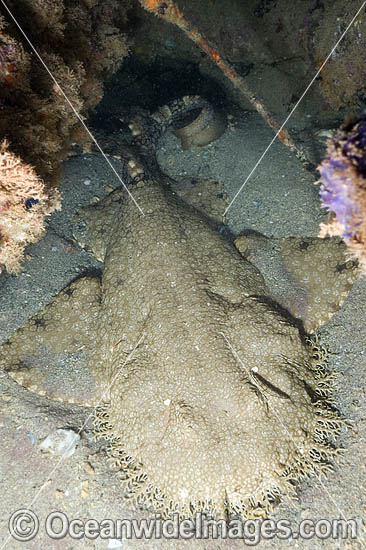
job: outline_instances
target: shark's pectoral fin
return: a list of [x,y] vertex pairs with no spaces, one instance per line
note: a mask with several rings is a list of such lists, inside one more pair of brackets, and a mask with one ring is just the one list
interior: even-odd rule
[[89,370],[94,350],[97,320],[99,314],[101,290],[100,279],[85,277],[72,283],[49,304],[33,317],[6,342],[0,347],[0,367],[20,384],[34,392],[57,400],[85,405],[95,405],[100,398],[92,374]]
[[73,232],[75,238],[81,247],[91,252],[99,261],[104,261],[106,247],[115,226],[117,213],[120,208],[122,197],[122,192],[118,189],[111,193],[101,201],[95,205],[86,207],[78,211],[74,218],[75,225]]
[[334,237],[322,239],[293,237],[280,239],[279,244],[281,256],[286,270],[294,277],[295,282],[303,291],[306,297],[306,307],[302,317],[306,332],[313,332],[332,317],[338,310],[346,298],[357,276],[358,269],[355,262],[347,260],[345,243],[340,239]]
[[357,276],[358,270],[355,262],[347,260],[346,247],[341,239],[333,237],[324,239],[301,237],[290,237],[273,240],[257,234],[239,237],[236,241],[236,245],[246,258],[257,266],[261,271],[271,292],[272,297],[290,312],[294,317],[302,319],[306,332],[310,333],[314,331],[331,318],[338,310],[347,296]]

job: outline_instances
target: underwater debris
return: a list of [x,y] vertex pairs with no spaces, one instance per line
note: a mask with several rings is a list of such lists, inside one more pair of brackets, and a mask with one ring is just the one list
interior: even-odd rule
[[245,78],[239,75],[235,70],[220,54],[218,50],[211,45],[198,29],[194,28],[190,21],[186,19],[176,4],[171,0],[138,0],[144,9],[155,14],[162,19],[177,26],[207,54],[210,58],[223,72],[236,88],[238,88],[266,122],[277,134],[278,139],[292,151],[301,160],[307,163],[306,157],[304,153],[294,142],[288,133],[268,111],[261,101],[258,98],[249,88]]

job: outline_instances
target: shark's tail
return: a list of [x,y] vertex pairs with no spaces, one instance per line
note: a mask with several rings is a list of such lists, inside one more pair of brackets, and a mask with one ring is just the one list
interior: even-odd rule
[[158,138],[165,132],[168,127],[172,127],[174,134],[181,139],[183,149],[187,149],[192,144],[201,146],[207,144],[221,136],[226,128],[226,118],[221,112],[216,110],[203,98],[199,96],[186,96],[174,100],[159,108],[152,115],[139,114],[131,120],[129,127],[133,136],[133,144],[137,146],[145,152],[151,152],[155,149]]

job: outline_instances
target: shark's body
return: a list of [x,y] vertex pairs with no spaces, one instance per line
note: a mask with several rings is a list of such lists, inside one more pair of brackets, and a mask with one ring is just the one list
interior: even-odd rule
[[[103,278],[82,278],[73,283],[23,329],[19,330],[2,348],[2,366],[19,382],[33,390],[52,397],[89,405],[98,405],[96,420],[97,431],[111,440],[109,453],[121,467],[124,491],[136,501],[149,501],[156,510],[168,513],[176,510],[188,516],[198,509],[223,517],[229,514],[264,515],[281,494],[294,494],[294,482],[307,473],[324,469],[334,452],[326,436],[337,432],[342,421],[329,404],[331,389],[328,375],[324,368],[325,354],[306,334],[324,322],[344,298],[353,278],[352,268],[336,269],[342,263],[340,243],[330,239],[325,241],[293,239],[281,243],[285,270],[303,292],[301,306],[305,330],[292,299],[286,311],[286,295],[276,302],[258,269],[239,252],[232,243],[221,235],[210,218],[172,193],[152,160],[144,162],[150,150],[143,146],[141,157],[130,160],[129,177],[134,180],[133,195],[140,208],[125,194],[111,196],[96,208],[84,212],[84,241],[104,263]],[[334,288],[316,310],[310,279],[326,285],[325,268]],[[80,356],[78,369],[66,376],[54,367],[65,354]],[[300,268],[298,263],[306,252],[313,254],[309,274]]]

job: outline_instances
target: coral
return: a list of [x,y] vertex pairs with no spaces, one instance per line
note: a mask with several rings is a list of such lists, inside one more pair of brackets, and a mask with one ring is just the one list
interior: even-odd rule
[[54,210],[61,208],[60,194],[56,189],[46,195],[43,183],[37,175],[33,167],[25,163],[8,149],[8,144],[5,139],[0,146],[0,272],[4,265],[8,271],[15,273],[20,270],[20,262],[26,243],[36,241],[42,234],[44,230],[44,218]]
[[[58,0],[22,0],[18,2],[8,1],[9,7],[62,89],[83,119],[89,110],[97,105],[103,94],[103,81],[117,69],[127,54],[126,37],[118,26],[125,17],[117,12],[118,2],[109,2],[110,8],[106,16],[104,2],[99,1],[92,8],[83,4]],[[90,139],[77,130],[80,123],[57,86],[47,73],[25,39],[21,39],[14,24],[9,16],[5,27],[3,18],[0,28],[0,107],[1,111],[0,136],[8,136],[16,153],[26,162],[30,162],[48,187],[59,183],[60,164],[68,155],[72,143],[77,137],[88,144]],[[128,2],[121,11],[125,14],[128,7]]]
[[29,79],[28,75],[30,68],[30,55],[24,51],[23,45],[3,31],[6,25],[4,18],[0,17],[0,80],[2,87],[1,92],[1,96],[5,99],[9,98],[14,91],[23,89],[25,91],[29,91]]
[[348,248],[350,257],[358,259],[362,272],[366,274],[366,113],[359,118],[345,124],[327,144],[327,158],[318,166],[321,176],[320,194],[323,206],[333,213],[333,219],[328,223],[322,224],[319,236],[334,235],[342,237]]
[[[123,6],[116,0],[111,0],[107,3],[100,0],[92,3],[77,3],[66,0],[9,0],[7,4],[10,12],[0,19],[0,140],[5,137],[12,143],[12,152],[20,157],[15,163],[18,167],[17,177],[22,177],[22,169],[35,187],[27,196],[28,190],[15,195],[7,216],[2,223],[2,241],[1,262],[12,272],[19,270],[20,256],[26,242],[34,241],[42,232],[44,217],[56,200],[52,188],[60,184],[61,164],[68,156],[72,144],[76,142],[86,150],[90,150],[90,137],[81,127],[80,122],[70,105],[65,99],[65,95],[83,120],[102,98],[104,80],[118,68],[128,52],[125,33],[120,30],[126,25],[129,2],[125,2]],[[26,34],[54,78],[52,79],[27,41],[19,31],[12,15]],[[30,225],[21,237],[12,235],[15,228],[26,224],[25,217]],[[36,206],[24,211],[23,201],[34,197],[38,202]],[[17,180],[11,190],[12,183],[2,183],[1,194],[13,191],[18,185]],[[13,158],[6,153],[6,143],[2,149],[3,160]],[[46,210],[47,194],[49,192],[49,206]],[[8,203],[5,196],[3,207]],[[9,177],[9,168],[4,181]]]

